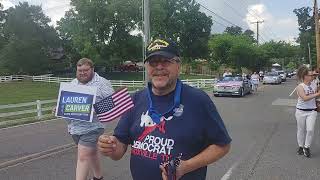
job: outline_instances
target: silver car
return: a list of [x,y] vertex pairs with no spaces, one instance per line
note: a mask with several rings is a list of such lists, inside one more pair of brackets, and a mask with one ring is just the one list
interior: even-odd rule
[[285,83],[287,75],[286,72],[282,71],[277,71],[281,77],[283,83],[284,81]]
[[247,80],[240,76],[227,76],[218,80],[216,84],[215,83],[213,92],[214,96],[226,96],[224,95],[230,96],[234,96],[232,95],[243,97],[241,96],[245,96],[247,94],[251,93],[252,86],[250,82],[250,81]]
[[262,84],[280,84],[282,83],[282,79],[278,72],[269,72],[265,74],[262,82],[264,83]]

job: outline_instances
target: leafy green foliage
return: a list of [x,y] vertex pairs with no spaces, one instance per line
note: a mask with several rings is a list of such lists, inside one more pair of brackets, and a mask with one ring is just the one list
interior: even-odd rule
[[141,1],[135,0],[115,0],[105,1],[99,0],[95,1],[83,0],[72,0],[71,4],[75,8],[68,11],[65,16],[57,23],[58,25],[57,29],[64,42],[64,46],[68,53],[68,57],[73,60],[73,64],[81,57],[88,57],[95,61],[97,67],[107,67],[128,59],[137,59],[142,57],[141,42],[141,36],[132,36],[130,33],[135,30],[137,30],[137,26],[140,20],[141,14]]
[[253,70],[260,68],[266,65],[265,57],[261,56],[263,53],[263,51],[260,51],[248,36],[242,35],[233,35],[226,33],[222,34],[216,35],[210,39],[209,44],[209,48],[211,52],[211,63],[216,64],[222,64],[233,67],[239,71],[241,71],[241,67],[246,67]]
[[204,13],[200,11],[200,5],[194,0],[160,0],[158,1],[151,1],[151,36],[155,37],[160,36],[177,40],[181,49],[181,53],[183,57],[188,57],[184,59],[189,60],[199,58],[204,58],[208,57],[208,49],[207,44],[208,42],[212,24],[213,24],[211,18]]
[[301,51],[305,60],[306,61],[302,63],[306,63],[309,58],[308,59],[309,54],[308,47],[308,42],[310,45],[311,53],[313,61],[313,64],[316,64],[316,55],[315,28],[315,24],[314,17],[311,13],[312,9],[309,7],[301,7],[303,8],[295,9],[293,11],[296,15],[298,19],[299,29],[300,32],[297,41],[300,45]]
[[2,46],[0,53],[0,65],[2,69],[5,69],[12,74],[37,74],[44,73],[49,71],[50,63],[52,63],[49,58],[49,52],[50,48],[58,46],[59,41],[56,33],[53,27],[49,26],[50,19],[44,15],[40,6],[30,6],[25,2],[10,8],[5,13],[5,18],[3,22],[2,37],[5,43]]
[[242,33],[242,28],[238,26],[230,26],[232,27],[227,27],[224,32],[231,35],[241,35]]

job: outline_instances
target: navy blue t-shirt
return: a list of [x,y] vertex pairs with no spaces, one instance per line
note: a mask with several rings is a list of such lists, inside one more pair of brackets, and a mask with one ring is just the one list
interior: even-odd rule
[[[221,145],[226,145],[230,143],[231,139],[219,114],[214,104],[208,95],[199,89],[193,88],[184,84],[182,86],[180,107],[175,109],[174,114],[170,114],[166,117],[162,117],[160,124],[154,124],[147,112],[149,105],[147,94],[147,89],[138,92],[133,95],[133,100],[135,105],[133,109],[126,113],[121,119],[115,129],[114,134],[122,143],[131,145],[131,150],[130,167],[132,176],[134,180],[162,180],[161,173],[159,165],[182,153],[182,160],[187,160],[197,155],[207,147],[212,144]],[[158,96],[152,95],[153,104],[157,111],[161,113],[167,112],[169,108],[173,106],[174,102],[174,92],[164,96]],[[180,180],[205,180],[206,176],[207,167],[204,167],[184,175]]]

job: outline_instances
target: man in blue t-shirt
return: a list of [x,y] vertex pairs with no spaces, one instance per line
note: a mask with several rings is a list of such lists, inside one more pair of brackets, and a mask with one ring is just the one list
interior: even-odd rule
[[178,78],[181,64],[177,47],[174,42],[161,39],[155,39],[147,48],[147,57],[144,62],[148,73],[149,82],[148,87],[138,92],[133,95],[134,108],[129,111],[122,117],[114,131],[114,136],[101,135],[98,142],[98,148],[103,155],[108,156],[114,160],[120,160],[127,150],[128,145],[130,145],[131,156],[130,163],[131,174],[134,180],[165,180],[169,179],[196,180],[204,180],[206,177],[207,166],[221,158],[229,152],[231,139],[215,106],[208,95],[202,91],[184,84]]

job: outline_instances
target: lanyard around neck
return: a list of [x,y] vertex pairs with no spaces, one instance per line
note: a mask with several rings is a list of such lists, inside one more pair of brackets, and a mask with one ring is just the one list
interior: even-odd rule
[[151,93],[152,95],[152,87],[151,83],[148,83],[148,94],[149,108],[148,113],[152,120],[157,124],[159,124],[162,116],[166,115],[167,114],[172,113],[173,109],[179,107],[181,98],[181,96],[182,82],[178,79],[177,81],[175,90],[174,95],[174,102],[173,106],[168,109],[165,113],[162,113],[162,114],[157,111],[153,105],[152,98]]

